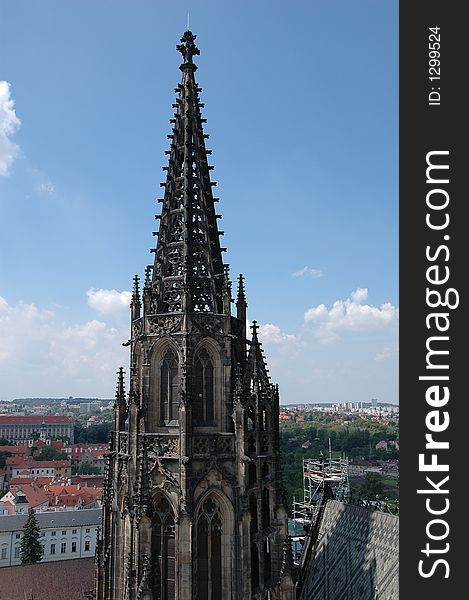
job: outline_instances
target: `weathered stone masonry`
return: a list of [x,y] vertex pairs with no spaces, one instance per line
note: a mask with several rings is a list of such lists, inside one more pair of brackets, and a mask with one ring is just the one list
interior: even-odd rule
[[104,499],[103,529],[97,552],[97,599],[102,600],[150,600],[293,599],[293,588],[287,528],[287,514],[282,498],[279,460],[278,389],[270,380],[254,321],[251,341],[246,334],[246,302],[243,277],[239,276],[235,316],[231,315],[232,294],[228,266],[223,263],[215,205],[209,167],[200,101],[193,57],[199,54],[193,33],[186,31],[178,48],[183,57],[170,141],[161,215],[153,266],[147,267],[142,290],[135,276],[131,307],[131,324],[129,394],[125,393],[123,369],[119,371],[115,410],[115,423]]

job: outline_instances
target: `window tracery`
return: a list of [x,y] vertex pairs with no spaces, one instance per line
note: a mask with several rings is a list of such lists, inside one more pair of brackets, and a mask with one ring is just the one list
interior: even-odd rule
[[195,425],[211,425],[214,421],[214,366],[210,355],[204,347],[197,355],[194,362],[194,391],[193,420]]
[[160,420],[162,425],[166,424],[171,421],[178,419],[179,397],[178,364],[178,360],[176,354],[172,349],[168,349],[164,356],[161,366],[160,375]]
[[221,542],[222,530],[222,521],[219,504],[211,496],[203,503],[201,512],[198,518],[196,527],[197,545],[196,566],[197,600],[217,600],[222,598],[222,546]]
[[155,512],[153,521],[152,542],[152,591],[155,599],[160,600],[175,600],[175,577],[176,573],[175,562],[175,530],[173,513],[169,501],[165,498],[161,498],[155,507]]

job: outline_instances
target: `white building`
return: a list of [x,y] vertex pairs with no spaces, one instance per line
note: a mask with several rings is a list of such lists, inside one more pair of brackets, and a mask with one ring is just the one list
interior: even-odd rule
[[[95,553],[97,533],[97,529],[101,524],[102,513],[101,509],[80,510],[57,512],[37,513],[36,517],[41,531],[41,539],[44,552],[42,562],[80,558],[93,557]],[[0,516],[0,567],[12,566],[21,564],[20,553],[20,544],[27,515]]]

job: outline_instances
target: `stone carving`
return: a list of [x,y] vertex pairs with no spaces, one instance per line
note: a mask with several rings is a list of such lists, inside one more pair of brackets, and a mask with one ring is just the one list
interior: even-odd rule
[[150,478],[152,489],[157,488],[169,490],[174,489],[182,498],[182,492],[179,481],[176,477],[164,464],[164,459],[169,458],[177,458],[179,454],[179,438],[176,436],[164,436],[147,434],[140,439],[139,443],[141,456],[145,450],[148,462],[148,474]]
[[212,436],[195,436],[193,439],[193,452],[197,455],[230,454],[234,452],[233,443],[233,438],[230,436],[224,436],[214,435]]
[[133,322],[132,325],[132,340],[138,340],[142,337],[143,333],[143,321],[144,320],[140,319],[138,320]]
[[129,454],[124,456],[119,456],[118,461],[118,478],[117,478],[119,489],[123,487],[127,481],[128,461],[130,458]]
[[121,432],[117,435],[119,435],[119,443],[120,453],[127,454],[129,453],[129,440],[128,433],[126,432]]
[[172,333],[180,328],[183,319],[179,316],[169,315],[163,316],[149,317],[149,328],[150,332],[154,334],[163,335]]
[[151,559],[149,554],[145,553],[143,557],[143,562],[142,575],[136,596],[136,600],[140,600],[141,597],[144,590],[147,587],[146,583],[149,578],[151,566]]
[[200,314],[192,315],[191,324],[191,333],[201,333],[205,335],[217,335],[223,334],[224,330],[223,329],[225,318],[221,316],[216,316]]
[[179,436],[167,436],[150,434],[146,434],[141,441],[145,444],[149,460],[156,460],[156,457],[170,457],[168,456],[178,457],[179,453]]
[[163,299],[165,311],[170,312],[182,312],[182,306],[183,281],[179,280],[170,279],[163,282]]

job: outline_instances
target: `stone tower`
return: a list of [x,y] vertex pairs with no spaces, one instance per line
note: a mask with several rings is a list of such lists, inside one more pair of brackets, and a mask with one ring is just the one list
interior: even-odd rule
[[279,461],[278,387],[271,383],[254,321],[251,341],[246,338],[246,303],[243,277],[239,275],[235,316],[231,315],[232,294],[227,265],[223,263],[215,205],[208,161],[200,100],[193,57],[200,53],[194,42],[197,37],[187,30],[177,47],[183,57],[171,133],[162,206],[154,263],[147,268],[142,291],[135,276],[131,306],[130,370],[128,396],[125,392],[123,369],[119,370],[115,409],[115,423],[103,504],[103,528],[97,551],[97,600],[168,600],[293,599],[293,593],[286,513],[283,501]]

